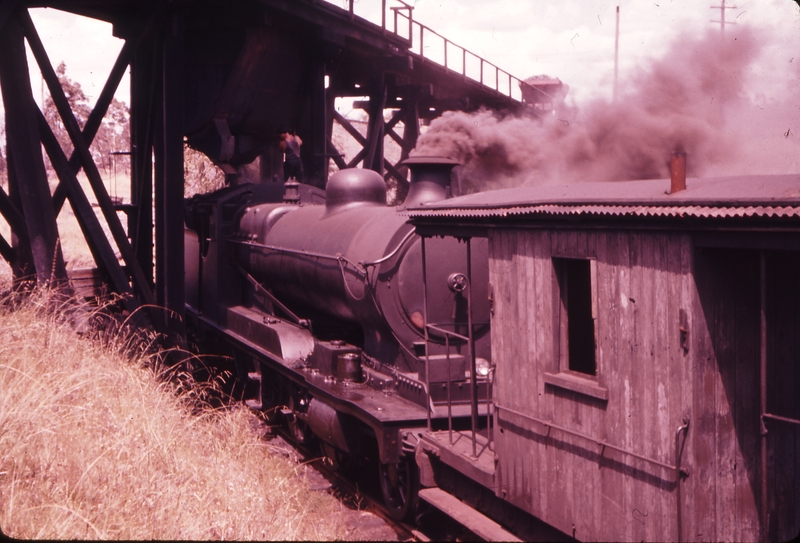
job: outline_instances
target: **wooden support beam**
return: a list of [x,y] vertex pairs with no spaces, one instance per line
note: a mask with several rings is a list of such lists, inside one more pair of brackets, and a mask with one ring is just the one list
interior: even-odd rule
[[334,110],[333,114],[335,119],[357,142],[363,146],[367,145],[366,144],[367,140],[348,120],[337,111]]
[[153,150],[156,122],[156,109],[159,91],[156,87],[156,70],[160,65],[155,58],[155,35],[161,32],[154,28],[140,43],[131,64],[131,108],[130,125],[132,149],[131,162],[131,202],[134,210],[128,217],[128,231],[135,254],[149,283],[153,285],[154,275],[153,168]]
[[124,230],[97,167],[83,138],[78,124],[34,26],[27,11],[20,13],[20,21],[31,49],[36,59],[54,102],[75,149],[79,155],[81,164],[93,190],[99,206],[125,263],[132,276],[135,291],[146,305],[153,305],[155,301],[152,291],[136,259]]
[[88,245],[97,265],[110,279],[113,287],[117,293],[125,296],[125,307],[132,312],[139,306],[132,297],[133,293],[126,274],[120,265],[112,247],[90,203],[69,163],[65,154],[43,114],[37,110],[38,123],[42,142],[62,185],[66,187],[71,206]]
[[156,140],[155,167],[156,175],[155,184],[156,274],[156,291],[158,304],[165,309],[165,318],[168,330],[178,335],[185,334],[184,317],[185,312],[184,275],[184,229],[183,210],[184,200],[183,83],[183,16],[176,13],[171,16],[164,28],[163,41],[161,52],[160,92],[161,102],[158,112],[160,122]]
[[[331,78],[329,78],[329,86],[325,91],[325,121],[327,158],[333,160],[339,170],[346,166],[343,155],[338,151],[333,143],[333,131],[335,106],[336,96],[335,92],[331,89],[332,85]],[[326,161],[326,185],[327,183],[327,172],[329,168],[329,162]]]
[[334,110],[333,112],[334,118],[358,143],[362,145],[362,149],[357,153],[355,157],[345,164],[346,168],[353,168],[361,161],[362,161],[367,153],[367,139],[343,116],[339,112]]
[[[32,95],[23,32],[17,17],[8,19],[0,35],[0,85],[4,102],[10,163],[13,164],[14,174],[24,218],[37,281],[41,284],[53,284],[68,289],[68,279],[59,240],[55,214],[50,204],[51,198],[44,164],[35,112],[36,106]],[[27,11],[21,10],[16,13],[27,15]]]
[[0,30],[1,32],[5,24],[13,14],[17,6],[20,2],[20,0],[4,0],[0,5]]
[[[412,96],[407,99],[403,109],[403,122],[404,126],[403,135],[403,142],[401,145],[401,150],[400,163],[409,157],[410,153],[416,146],[420,130],[419,104],[422,99],[430,94],[430,89],[423,88]],[[399,201],[404,201],[407,195],[409,184],[409,179],[407,178],[408,168],[403,165],[399,171],[406,174],[403,177],[403,181],[396,177],[398,184],[397,197]]]
[[311,85],[310,91],[312,136],[311,141],[313,156],[306,175],[305,183],[311,183],[321,188],[326,186],[329,160],[327,148],[328,136],[326,117],[329,109],[327,104],[325,84],[325,61],[323,51],[318,51],[316,56],[311,61],[309,65]]
[[0,255],[10,264],[16,261],[17,256],[16,251],[5,239],[1,234],[0,236]]
[[333,160],[336,165],[340,170],[345,169],[348,167],[346,162],[344,161],[343,156],[338,150],[335,146],[331,140],[328,140],[328,153]]
[[[120,83],[142,37],[149,27],[149,21],[153,15],[151,10],[145,11],[147,6],[143,6],[134,24],[134,38],[128,38],[120,51],[103,88],[84,126],[81,135],[87,147],[91,145],[103,120]],[[56,216],[60,212],[67,194],[66,186],[60,181],[53,194],[53,204],[56,211]],[[77,151],[73,151],[69,159],[69,166],[75,174],[79,172],[81,165],[80,158]]]
[[[2,188],[0,186],[0,212],[9,224],[12,230],[18,233],[22,233],[24,236],[26,231],[25,218]],[[9,170],[11,169],[9,164]]]
[[20,210],[18,215],[21,226],[16,227],[12,225],[11,236],[11,244],[15,251],[15,260],[10,263],[15,284],[16,285],[23,281],[30,281],[35,279],[35,269],[25,220],[21,212],[22,208],[22,200],[20,194],[20,182],[17,178],[13,150],[13,145],[7,147],[8,185],[8,201],[14,210]]
[[419,136],[420,130],[419,102],[414,102],[409,104],[405,110],[404,127],[404,132],[403,136],[404,142],[402,146],[403,150],[401,156],[402,161],[408,158],[410,151],[415,148]]
[[384,147],[383,143],[384,133],[384,112],[386,104],[387,94],[387,87],[383,73],[373,75],[370,87],[370,95],[369,122],[367,134],[367,152],[364,158],[364,167],[375,171],[382,175],[384,170]]
[[390,120],[385,124],[385,130],[391,130],[403,119],[405,111],[404,109],[400,109],[395,111],[392,116]]
[[347,168],[354,168],[359,162],[363,160],[367,152],[367,147],[363,147],[356,155],[356,156],[347,163]]
[[401,148],[402,149],[404,149],[406,144],[405,142],[393,129],[387,128],[386,131],[386,135],[387,135],[398,144]]
[[391,164],[388,160],[384,159],[384,166],[388,173],[393,177],[401,184],[405,183],[407,184],[408,182],[405,176],[399,171],[397,167]]

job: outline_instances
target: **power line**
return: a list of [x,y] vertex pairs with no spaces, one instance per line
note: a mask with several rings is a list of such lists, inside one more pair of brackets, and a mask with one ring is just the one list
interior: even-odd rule
[[616,17],[615,40],[614,63],[614,75],[612,97],[612,101],[616,101],[617,97],[618,83],[618,70],[619,36],[620,7],[618,2],[616,9]]
[[725,0],[721,0],[721,6],[710,6],[711,9],[720,9],[720,21],[712,20],[709,22],[716,23],[720,23],[721,32],[724,36],[725,24],[737,24],[734,22],[725,22],[725,9],[737,9],[737,6],[725,6]]

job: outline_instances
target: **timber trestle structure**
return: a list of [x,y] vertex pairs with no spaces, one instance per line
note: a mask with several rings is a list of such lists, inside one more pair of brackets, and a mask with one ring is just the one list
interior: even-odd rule
[[[33,278],[39,283],[68,285],[68,274],[61,250],[56,219],[66,200],[70,203],[104,283],[124,297],[128,312],[145,305],[155,326],[181,335],[184,300],[183,240],[184,144],[204,153],[236,184],[246,165],[260,158],[259,181],[268,182],[282,178],[282,156],[278,147],[278,127],[294,128],[304,141],[301,154],[307,182],[324,188],[332,161],[337,169],[359,166],[375,170],[396,184],[400,198],[406,193],[408,172],[400,163],[416,145],[421,124],[449,110],[522,108],[524,86],[527,98],[540,92],[414,20],[412,6],[398,0],[374,0],[374,8],[380,10],[380,22],[371,22],[354,12],[354,1],[334,4],[320,0],[170,0],[0,0],[0,84],[5,112],[8,191],[0,187],[0,212],[12,230],[11,240],[0,237],[0,255],[10,263],[16,279]],[[124,44],[91,113],[81,129],[27,10],[47,6],[108,22]],[[89,149],[126,69],[131,68],[130,129],[131,182],[130,204],[122,205],[111,198]],[[67,156],[31,94],[25,42],[31,49],[75,151]],[[334,107],[337,98],[362,97],[353,104],[367,113],[366,130],[362,132]],[[333,125],[338,122],[362,149],[347,162],[333,142]],[[76,176],[82,169],[110,234],[110,239]],[[388,161],[383,149],[387,137],[401,147],[400,160]],[[42,152],[43,146],[59,182],[51,194]]]

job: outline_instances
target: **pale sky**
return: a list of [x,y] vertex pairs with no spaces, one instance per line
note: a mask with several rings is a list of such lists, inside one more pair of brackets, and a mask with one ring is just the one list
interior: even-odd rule
[[[520,79],[541,74],[557,77],[570,86],[569,100],[578,105],[595,98],[609,99],[613,86],[615,7],[620,4],[619,64],[620,84],[638,68],[645,67],[649,59],[663,56],[670,42],[683,31],[700,33],[719,26],[720,9],[710,9],[722,0],[622,0],[618,1],[559,0],[408,0],[414,7],[414,18],[456,43],[496,64]],[[753,68],[755,80],[749,92],[753,96],[797,94],[800,54],[800,9],[794,0],[729,0],[725,18],[738,26],[726,26],[730,33],[743,24],[766,30],[772,39]],[[93,101],[98,95],[123,42],[111,36],[111,25],[47,9],[33,9],[31,14],[54,66],[66,61],[68,75],[79,82]],[[380,0],[358,0],[355,13],[377,22]],[[42,93],[39,73],[31,77],[37,101]],[[118,97],[129,104],[127,77],[122,83]],[[329,0],[333,4],[346,6],[346,0]],[[31,58],[32,70],[37,70]]]
[[[633,0],[607,1],[573,0],[492,0],[416,0],[415,17],[461,45],[485,57],[522,79],[538,74],[545,74],[559,78],[570,86],[570,96],[579,103],[594,97],[610,98],[613,83],[615,21],[616,6],[620,5],[619,56],[620,82],[636,68],[647,64],[648,59],[664,55],[670,42],[682,32],[701,33],[710,28],[719,29],[720,10],[710,6],[720,6],[721,0]],[[728,0],[725,17],[737,26],[725,25],[729,32],[743,25],[769,29],[773,40],[757,63],[764,76],[777,82],[793,73],[796,81],[797,71],[791,63],[800,61],[800,10],[793,0]]]

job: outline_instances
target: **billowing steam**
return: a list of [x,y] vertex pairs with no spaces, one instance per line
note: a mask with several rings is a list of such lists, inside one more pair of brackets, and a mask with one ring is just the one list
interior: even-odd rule
[[[710,32],[702,39],[681,35],[664,58],[655,62],[628,84],[620,84],[621,94],[615,103],[596,102],[581,111],[561,106],[555,114],[542,117],[503,115],[485,110],[470,113],[448,112],[432,122],[427,132],[420,137],[414,155],[440,155],[459,160],[463,165],[459,174],[462,193],[527,184],[640,179],[669,177],[668,160],[672,151],[688,152],[688,175],[754,173],[741,171],[739,166],[743,161],[753,166],[747,159],[754,133],[754,123],[743,121],[742,115],[750,111],[765,115],[745,94],[749,67],[760,51],[761,41],[757,32],[746,29],[735,34],[729,32],[723,39],[718,32]],[[779,141],[787,127],[768,127]],[[797,160],[797,138],[792,135],[795,152],[791,160]]]

